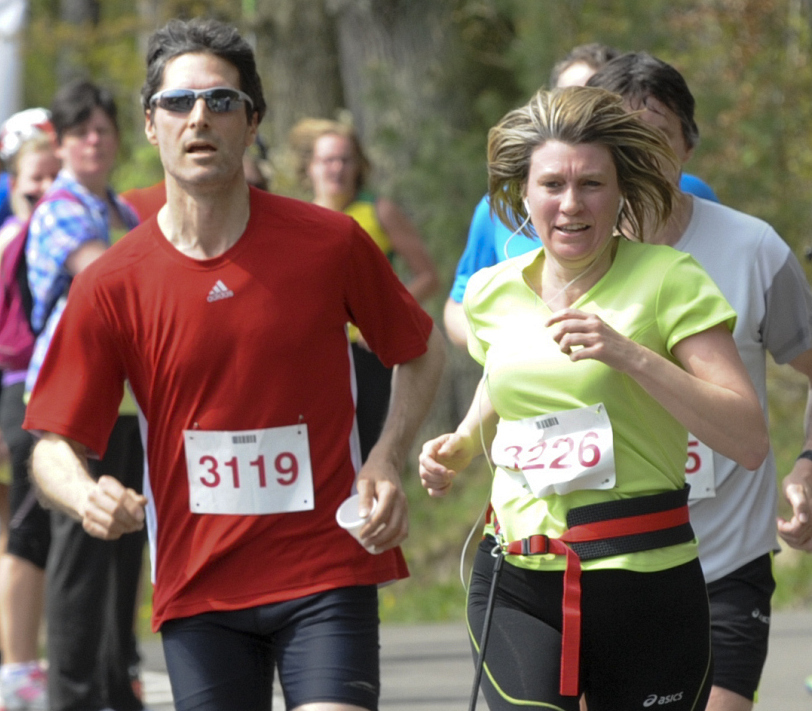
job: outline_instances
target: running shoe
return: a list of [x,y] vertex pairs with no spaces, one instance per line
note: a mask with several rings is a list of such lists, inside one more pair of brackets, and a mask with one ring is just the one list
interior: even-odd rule
[[46,673],[36,664],[32,664],[8,671],[5,667],[0,677],[0,711],[48,711],[47,680]]
[[128,667],[128,673],[134,696],[140,701],[143,701],[143,685],[141,677],[139,665],[135,664]]

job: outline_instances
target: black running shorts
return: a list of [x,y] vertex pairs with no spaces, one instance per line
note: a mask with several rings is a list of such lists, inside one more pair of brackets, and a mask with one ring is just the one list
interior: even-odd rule
[[291,709],[307,703],[330,702],[350,704],[377,711],[379,695],[379,649],[377,591],[375,585],[337,589],[299,599],[240,610],[208,613],[168,621],[160,628],[176,711],[221,711],[226,708],[247,711],[267,711],[271,706],[274,665],[277,669],[287,708]]

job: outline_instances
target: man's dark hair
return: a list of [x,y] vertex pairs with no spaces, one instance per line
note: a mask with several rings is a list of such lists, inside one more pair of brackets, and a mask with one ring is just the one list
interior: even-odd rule
[[588,80],[587,85],[606,89],[622,96],[624,100],[634,106],[645,106],[646,99],[653,97],[666,106],[679,118],[686,145],[689,149],[695,148],[699,140],[699,131],[694,118],[695,101],[682,75],[672,66],[644,52],[625,54],[609,62]]
[[562,73],[575,64],[585,64],[596,71],[609,62],[622,54],[620,50],[600,43],[590,43],[576,46],[563,58],[556,63],[552,70],[550,80],[550,87],[556,87]]
[[91,115],[95,108],[101,109],[109,118],[118,133],[117,107],[111,92],[87,80],[78,79],[67,84],[56,93],[51,103],[51,121],[56,132],[58,142],[61,143],[65,132],[85,122]]
[[[201,53],[214,55],[232,64],[238,71],[240,78],[240,88],[253,100],[253,110],[258,116],[258,122],[262,120],[266,110],[260,77],[257,72],[253,50],[234,27],[212,19],[197,18],[187,21],[173,20],[150,36],[147,53],[147,74],[141,93],[142,104],[145,111],[149,109],[149,100],[161,87],[166,64],[170,60],[187,53]],[[250,120],[252,110],[246,102],[246,111]]]

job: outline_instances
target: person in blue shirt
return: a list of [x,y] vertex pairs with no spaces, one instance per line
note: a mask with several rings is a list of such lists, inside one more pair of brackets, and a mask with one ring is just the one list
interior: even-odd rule
[[680,188],[682,192],[690,194],[715,202],[720,202],[712,188],[702,180],[696,176],[686,173],[682,173],[680,180]]

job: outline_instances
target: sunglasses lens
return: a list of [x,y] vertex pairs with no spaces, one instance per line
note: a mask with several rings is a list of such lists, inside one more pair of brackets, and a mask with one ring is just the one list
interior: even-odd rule
[[235,90],[228,88],[216,88],[214,89],[197,91],[186,89],[167,90],[158,94],[153,97],[152,103],[168,111],[180,113],[187,113],[191,111],[198,97],[203,97],[210,111],[216,113],[224,113],[237,110],[245,100],[251,104],[250,99]]
[[206,101],[209,108],[212,112],[219,113],[225,113],[237,109],[241,100],[239,95],[236,91],[228,89],[216,89],[205,93]]
[[193,92],[188,90],[177,90],[165,92],[159,97],[157,104],[163,109],[174,112],[188,113],[192,108],[195,101],[195,96]]

